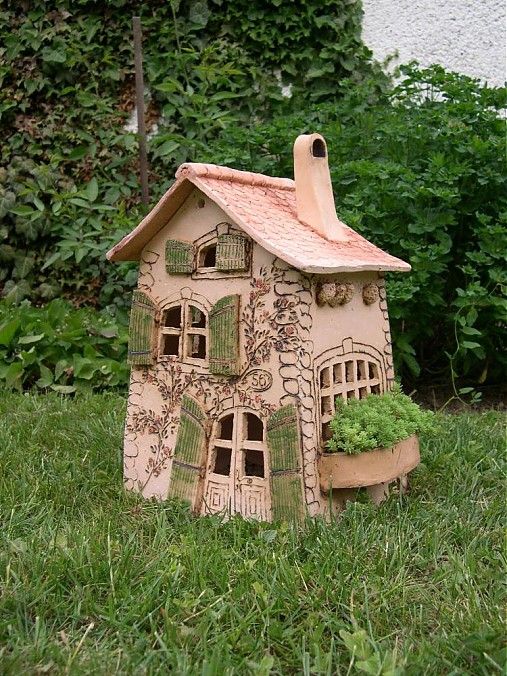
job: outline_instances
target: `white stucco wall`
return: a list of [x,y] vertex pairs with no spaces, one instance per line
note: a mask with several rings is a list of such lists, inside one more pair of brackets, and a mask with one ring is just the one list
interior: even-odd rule
[[363,0],[364,17],[363,22],[363,39],[373,52],[376,59],[381,61],[398,51],[398,56],[393,63],[405,63],[415,58],[423,67],[437,63],[448,69],[480,78],[492,85],[501,86],[505,80],[506,48],[506,23],[505,0]]

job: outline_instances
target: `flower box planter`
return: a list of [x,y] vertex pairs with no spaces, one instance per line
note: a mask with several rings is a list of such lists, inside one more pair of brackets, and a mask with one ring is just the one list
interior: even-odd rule
[[332,453],[324,453],[321,457],[319,463],[320,480],[321,490],[327,494],[331,488],[337,489],[365,487],[388,483],[407,474],[419,464],[420,460],[418,437],[414,435],[397,443],[393,447],[376,449],[355,455],[346,454],[342,452]]

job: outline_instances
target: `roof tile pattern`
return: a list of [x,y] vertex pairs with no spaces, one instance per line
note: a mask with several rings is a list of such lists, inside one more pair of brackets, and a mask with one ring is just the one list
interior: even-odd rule
[[138,236],[141,244],[143,228],[149,227],[151,214],[169,207],[171,196],[183,181],[190,181],[223,209],[233,221],[263,247],[286,262],[306,272],[327,273],[367,270],[387,270],[409,271],[410,265],[388,254],[345,225],[347,241],[334,242],[327,240],[310,227],[297,219],[295,184],[291,179],[278,178],[207,164],[189,163],[180,166],[176,174],[177,181],[159,203],[137,228],[108,253],[108,257],[114,260],[121,260],[122,243],[132,248],[133,240]]

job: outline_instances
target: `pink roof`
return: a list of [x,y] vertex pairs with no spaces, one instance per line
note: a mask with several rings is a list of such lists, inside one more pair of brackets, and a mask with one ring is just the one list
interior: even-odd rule
[[114,261],[138,260],[144,247],[165,224],[182,204],[195,186],[222,208],[232,221],[268,251],[302,271],[313,273],[331,273],[366,270],[389,271],[410,271],[410,265],[378,248],[346,225],[347,241],[334,242],[327,240],[310,227],[298,220],[296,210],[295,183],[292,179],[276,178],[209,164],[187,163],[180,166],[176,174],[176,181],[139,225],[108,252],[107,257]]

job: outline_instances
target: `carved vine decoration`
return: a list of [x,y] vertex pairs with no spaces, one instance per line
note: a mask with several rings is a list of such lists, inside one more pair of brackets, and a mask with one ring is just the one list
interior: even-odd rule
[[257,392],[252,392],[244,378],[230,381],[204,373],[199,373],[194,370],[186,373],[175,358],[166,361],[163,369],[147,369],[143,371],[142,382],[156,387],[161,396],[163,403],[160,414],[152,410],[141,407],[131,415],[126,430],[134,433],[154,435],[155,438],[149,449],[151,454],[145,469],[146,479],[138,485],[142,492],[153,477],[158,477],[162,471],[168,468],[169,461],[173,455],[174,449],[166,443],[176,432],[179,422],[179,408],[183,393],[188,393],[202,403],[207,413],[217,416],[223,411],[226,400],[237,393],[240,404],[260,411],[262,415],[267,416],[274,411],[275,407],[267,402]]
[[[276,410],[276,406],[266,401],[251,385],[252,369],[269,361],[273,349],[277,352],[293,352],[301,358],[305,352],[304,342],[299,334],[299,313],[298,300],[295,294],[285,295],[276,294],[276,284],[284,282],[284,270],[273,265],[269,271],[263,265],[257,277],[252,279],[248,305],[243,310],[241,320],[245,338],[246,361],[239,377],[225,380],[221,377],[192,370],[186,373],[176,358],[164,361],[164,368],[143,369],[141,382],[156,387],[163,402],[160,413],[141,407],[130,416],[127,428],[129,432],[155,436],[150,446],[150,457],[145,468],[146,478],[139,485],[141,492],[153,477],[158,477],[168,466],[174,450],[167,442],[176,432],[179,422],[179,408],[182,396],[185,392],[199,400],[209,415],[217,416],[222,413],[226,400],[236,395],[240,405],[254,409],[266,418]],[[276,297],[271,308],[267,307],[266,298],[273,289],[274,284]]]
[[298,312],[298,304],[293,295],[289,297],[278,295],[273,304],[273,310],[269,311],[266,305],[265,298],[271,291],[274,284],[283,282],[284,271],[272,265],[269,274],[265,266],[260,268],[259,276],[252,279],[250,283],[251,287],[248,306],[243,310],[242,319],[244,328],[247,363],[244,371],[251,367],[269,361],[273,347],[278,352],[301,351],[301,339],[298,334],[299,317]]

